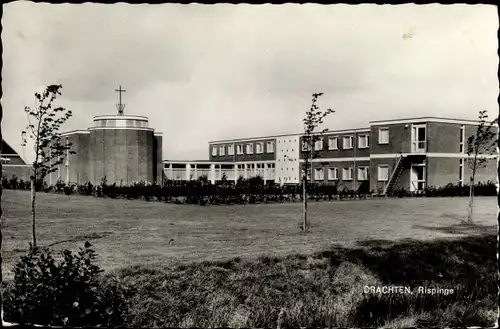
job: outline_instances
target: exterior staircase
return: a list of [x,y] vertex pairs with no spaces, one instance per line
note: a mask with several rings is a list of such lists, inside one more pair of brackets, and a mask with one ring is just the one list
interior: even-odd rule
[[404,166],[406,157],[402,155],[398,157],[398,159],[396,164],[386,185],[385,186],[383,193],[384,196],[391,195],[399,179],[404,169]]

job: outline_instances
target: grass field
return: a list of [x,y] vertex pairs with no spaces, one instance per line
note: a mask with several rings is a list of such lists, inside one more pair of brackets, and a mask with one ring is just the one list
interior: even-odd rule
[[[349,248],[362,241],[379,240],[398,240],[408,238],[421,240],[496,232],[496,198],[477,198],[475,203],[476,225],[472,227],[461,225],[460,221],[466,219],[468,199],[464,198],[429,198],[383,199],[310,203],[309,214],[311,225],[311,233],[303,235],[297,226],[301,222],[302,208],[300,203],[257,205],[217,206],[178,205],[134,200],[118,200],[79,196],[37,193],[37,237],[39,245],[50,245],[55,249],[68,248],[75,249],[88,240],[93,244],[100,258],[100,265],[107,270],[132,265],[170,265],[176,262],[231,259],[235,257],[282,256],[293,254],[308,254],[328,249],[334,244]],[[4,212],[4,257],[7,274],[31,241],[30,196],[28,191],[3,190],[2,205]]]
[[[390,328],[425,327],[492,326],[496,318],[496,198],[476,198],[475,225],[463,225],[467,212],[467,198],[429,198],[383,199],[310,203],[311,233],[301,234],[299,228],[302,206],[298,203],[258,205],[216,206],[179,205],[154,202],[118,200],[39,193],[38,197],[37,236],[39,244],[58,249],[66,248],[75,249],[90,240],[99,256],[100,266],[107,270],[104,281],[120,286],[127,307],[122,319],[125,325],[147,327],[274,327],[280,323],[285,327],[367,327]],[[9,271],[26,249],[31,238],[29,191],[4,191],[2,202],[4,212],[5,270]],[[367,286],[397,285],[415,288],[419,286],[455,289],[452,295],[404,294],[367,294],[362,291]]]

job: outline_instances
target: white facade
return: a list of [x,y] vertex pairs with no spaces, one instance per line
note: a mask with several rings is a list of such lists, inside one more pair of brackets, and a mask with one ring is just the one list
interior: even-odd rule
[[300,151],[300,135],[295,135],[293,136],[287,136],[277,137],[276,142],[276,159],[275,182],[280,184],[293,183],[300,183],[300,169],[299,165]]

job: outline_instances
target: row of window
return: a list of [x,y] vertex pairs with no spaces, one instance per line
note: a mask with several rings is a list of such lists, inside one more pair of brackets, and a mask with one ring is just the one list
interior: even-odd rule
[[[328,150],[340,150],[340,137],[328,137]],[[369,148],[369,135],[359,135],[358,138],[358,148],[360,149]],[[349,149],[353,149],[353,136],[345,136],[342,138],[343,144],[342,149],[346,150]],[[314,149],[317,151],[324,149],[324,141],[325,140],[321,139],[314,142]],[[308,148],[307,142],[302,142],[302,151],[306,151]]]
[[[226,156],[226,148],[227,150],[227,155],[231,156],[235,154],[235,147],[234,143],[229,145],[213,146],[212,149],[212,156]],[[254,143],[247,143],[246,145],[240,144],[236,144],[236,155],[250,154],[254,154]],[[273,141],[265,143],[265,153],[274,153],[274,143]],[[264,142],[255,143],[255,153],[260,154],[264,153]]]
[[[368,180],[368,167],[358,167],[357,174],[357,180],[360,181],[364,180]],[[342,180],[353,180],[353,170],[352,166],[347,168],[342,168]],[[338,168],[334,167],[332,168],[328,168],[328,180],[339,180],[339,172]],[[324,168],[314,168],[314,180],[324,180]]]
[[[389,165],[378,165],[378,181],[384,181],[384,182],[389,180]],[[369,167],[365,166],[361,167],[361,166],[357,168],[357,180],[360,181],[364,180],[368,180],[368,173]],[[346,168],[342,168],[342,180],[352,180],[353,170],[352,166]],[[338,172],[339,174],[338,168],[332,167],[334,168],[328,168],[328,180],[339,180]],[[314,168],[314,180],[324,180],[324,168]]]
[[[379,128],[378,143],[381,144],[389,144],[389,128]],[[366,135],[358,135],[358,148],[361,149],[365,148],[369,148],[370,144],[370,137],[367,133]],[[353,136],[342,136],[342,149],[346,150],[349,149],[353,149],[354,140]],[[336,137],[328,137],[328,150],[338,150],[340,147],[340,138],[335,136]],[[323,138],[314,142],[314,149],[317,151],[324,149],[324,143]],[[302,150],[305,151],[309,148],[306,142],[302,142]]]
[[[266,165],[264,164],[241,164],[237,165],[237,167],[238,170],[244,170],[245,168],[248,169],[252,170],[253,169],[266,169]],[[267,165],[267,169],[273,169],[275,168],[275,164],[273,163],[268,163]]]
[[[260,154],[264,153],[264,142],[257,142],[259,143],[236,144],[236,155],[251,154]],[[227,155],[234,155],[235,151],[235,144],[229,144],[231,145],[212,146],[212,156],[225,156],[227,147]],[[379,128],[378,144],[389,144],[389,128]],[[360,149],[369,148],[370,144],[370,136],[367,134],[358,136],[358,148]],[[328,150],[336,150],[340,149],[340,137],[328,137]],[[342,139],[343,144],[341,148],[345,150],[354,148],[354,136],[343,136]],[[316,140],[313,148],[318,151],[324,149],[324,139]],[[274,142],[270,141],[270,142],[265,143],[265,153],[274,153]],[[308,148],[307,142],[302,142],[302,150],[305,152]],[[255,150],[253,149],[255,144]]]

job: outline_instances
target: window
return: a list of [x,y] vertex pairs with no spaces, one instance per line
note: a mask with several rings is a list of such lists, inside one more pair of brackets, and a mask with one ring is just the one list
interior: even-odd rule
[[368,167],[358,167],[358,180],[361,181],[368,180]]
[[343,168],[343,174],[342,176],[343,180],[352,180],[352,168],[348,167],[350,168]]
[[324,178],[324,172],[323,168],[315,168],[314,171],[314,179],[317,180],[323,180]]
[[379,144],[388,144],[389,142],[389,129],[387,128],[380,128],[379,131]]
[[267,142],[267,153],[274,153],[274,142]]
[[329,150],[338,150],[338,137],[330,137],[329,140]]
[[249,143],[250,144],[246,144],[246,154],[253,154],[253,144]]
[[228,145],[228,155],[234,155],[234,145]]
[[387,165],[379,165],[378,168],[378,181],[388,181],[389,179],[389,166]]
[[264,152],[263,151],[264,144],[261,142],[257,143],[256,144],[256,153],[260,154]]
[[369,135],[362,135],[358,136],[358,148],[368,148],[369,146]]
[[217,156],[217,147],[213,146],[212,149],[212,156]]
[[465,130],[465,126],[463,125],[461,125],[460,132],[460,145],[459,152],[461,153],[465,153],[464,148]]
[[323,149],[323,140],[321,139],[316,141],[315,142],[315,150],[318,151]]
[[353,137],[351,136],[344,136],[343,139],[343,149],[352,149],[353,147]]
[[328,171],[328,180],[338,180],[338,169],[336,168],[329,168]]
[[464,174],[464,161],[465,160],[461,159],[459,161],[459,183],[462,184],[463,184]]
[[306,150],[310,149],[310,147],[306,141],[302,141],[302,151],[308,151]]
[[219,154],[220,156],[224,156],[225,154],[225,147],[223,146],[219,146]]
[[243,145],[239,144],[238,146],[237,144],[237,153],[238,155],[242,155],[243,153]]

